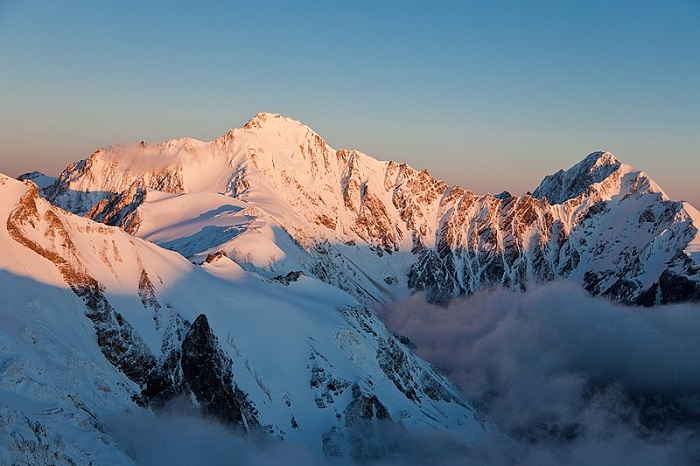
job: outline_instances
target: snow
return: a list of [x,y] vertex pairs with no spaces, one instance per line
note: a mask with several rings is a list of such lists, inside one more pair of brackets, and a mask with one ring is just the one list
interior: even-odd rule
[[[3,293],[0,308],[0,434],[0,464],[17,464],[20,457],[30,464],[53,464],[58,460],[52,456],[54,451],[79,459],[81,463],[126,465],[133,463],[96,424],[89,413],[106,415],[137,409],[129,397],[135,390],[135,385],[110,365],[101,354],[90,322],[85,318],[82,303],[68,288],[52,264],[30,250],[21,246],[8,236],[5,221],[17,198],[27,191],[24,184],[0,175],[0,194],[3,201],[0,205],[0,242],[3,252],[0,256],[0,289]],[[33,438],[48,451],[18,451],[24,440],[31,442]],[[30,426],[37,424],[43,427],[45,435],[36,434]]]
[[[339,423],[338,416],[352,399],[349,388],[327,408],[320,408],[309,384],[311,357],[314,353],[327,372],[376,393],[395,418],[408,428],[458,431],[466,440],[477,441],[485,431],[470,407],[424,398],[420,405],[408,399],[385,374],[376,358],[381,341],[391,338],[384,325],[368,314],[369,332],[346,309],[360,308],[357,300],[340,289],[307,276],[286,286],[245,271],[233,260],[224,255],[198,266],[178,254],[123,232],[62,211],[37,196],[38,218],[45,218],[49,210],[59,217],[69,236],[74,250],[42,233],[44,224],[24,225],[22,232],[46,249],[58,251],[75,267],[81,267],[99,282],[109,303],[128,321],[152,353],[160,358],[168,322],[176,315],[190,322],[205,313],[224,351],[233,361],[234,383],[247,394],[259,412],[261,424],[271,426],[275,433],[320,453],[322,435]],[[55,447],[82,464],[92,459],[101,464],[130,464],[113,440],[98,428],[99,422],[117,412],[140,410],[130,399],[140,389],[107,362],[96,342],[90,319],[85,318],[85,308],[51,262],[9,237],[6,220],[28,188],[24,184],[3,176],[0,180],[0,247],[0,287],[4,294],[0,310],[0,400],[14,412],[36,417],[35,413],[47,410],[38,420],[53,434]],[[227,225],[243,206],[239,201],[211,193],[177,196],[153,192],[145,206],[174,230],[195,231],[200,225],[182,221],[193,212],[210,211],[212,206],[224,207],[206,219]],[[156,289],[156,298],[162,307],[157,311],[146,307],[138,297],[141,270],[146,271]],[[0,415],[0,428],[21,436],[21,420],[7,421]],[[420,371],[435,374],[429,366],[412,356],[407,356]],[[25,454],[0,443],[0,457]],[[174,200],[185,196],[182,210],[169,208]],[[144,225],[151,235],[161,234],[152,225]],[[292,415],[300,427],[289,427]]]
[[[351,176],[358,186],[365,186],[387,206],[393,205],[392,193],[386,186],[386,171],[390,165],[356,151],[337,151],[325,143],[316,132],[299,122],[274,114],[260,113],[241,128],[231,130],[216,140],[209,142],[180,139],[154,145],[114,146],[99,151],[88,159],[89,175],[74,176],[75,168],[65,171],[62,179],[71,180],[53,202],[80,214],[86,213],[95,203],[110,193],[120,192],[138,181],[148,188],[145,202],[137,209],[141,224],[135,235],[198,261],[210,253],[224,251],[247,270],[258,272],[270,277],[299,269],[311,274],[318,261],[314,251],[318,245],[330,245],[333,249],[327,256],[340,255],[347,268],[331,271],[336,282],[346,284],[347,289],[363,289],[366,302],[391,299],[408,294],[405,278],[410,264],[411,235],[403,226],[399,241],[402,251],[391,258],[379,259],[356,232],[356,212],[348,212],[342,191]],[[424,242],[429,245],[434,243],[438,196],[425,220]],[[403,223],[396,209],[388,209],[390,222],[399,225]],[[337,225],[331,229],[321,224],[319,218],[335,219]],[[358,188],[350,194],[356,206],[361,196]],[[396,283],[390,287],[384,281],[389,276]],[[359,245],[352,248],[342,247],[346,242]],[[166,179],[167,192],[162,191]]]
[[662,199],[667,200],[668,196],[661,189],[647,174],[619,161],[614,155],[608,152],[595,152],[588,155],[585,159],[566,170],[562,170],[545,178],[533,193],[533,197],[542,198],[546,197],[553,204],[560,204],[583,195],[591,197],[595,194],[596,200],[606,200],[619,199],[631,193],[653,192],[661,194]]

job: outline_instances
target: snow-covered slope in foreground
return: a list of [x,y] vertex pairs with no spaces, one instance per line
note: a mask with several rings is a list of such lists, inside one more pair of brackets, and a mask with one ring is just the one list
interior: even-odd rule
[[58,205],[179,252],[196,261],[221,250],[247,270],[271,277],[299,270],[344,290],[366,303],[389,301],[422,289],[436,302],[495,285],[524,289],[529,283],[563,279],[577,280],[592,293],[626,303],[649,304],[700,299],[700,271],[695,250],[699,219],[688,204],[672,201],[648,175],[620,162],[608,152],[594,152],[572,168],[547,176],[531,196],[477,194],[457,186],[450,186],[427,173],[396,162],[381,162],[354,150],[335,150],[309,127],[280,115],[260,113],[244,125],[209,143],[185,138],[163,143],[108,147],[66,168],[55,184],[45,189],[47,197]]
[[175,253],[111,227],[63,211],[42,198],[35,186],[0,175],[0,285],[3,295],[0,311],[0,464],[130,464],[131,460],[110,435],[105,420],[113,415],[155,409],[176,398],[188,400],[208,415],[248,432],[256,432],[298,443],[328,455],[363,456],[382,446],[372,442],[372,425],[390,423],[411,430],[445,430],[458,433],[466,441],[478,441],[485,431],[476,414],[444,378],[416,357],[352,296],[316,279],[297,274],[271,281],[246,271],[223,254],[213,255],[197,266]]

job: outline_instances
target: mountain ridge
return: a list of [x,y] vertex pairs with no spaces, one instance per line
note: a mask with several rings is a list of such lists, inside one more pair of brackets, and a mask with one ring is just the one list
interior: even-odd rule
[[[610,152],[595,152],[568,169],[545,177],[531,195],[479,194],[433,177],[427,170],[417,170],[404,163],[380,161],[358,151],[332,148],[312,129],[298,121],[273,113],[260,113],[244,124],[207,143],[185,137],[161,143],[119,146],[98,150],[87,159],[69,166],[45,192],[51,202],[79,214],[123,227],[129,232],[178,251],[193,259],[223,250],[248,270],[272,277],[299,269],[348,291],[366,303],[387,301],[425,290],[432,301],[443,301],[495,285],[524,289],[528,283],[573,278],[592,292],[626,303],[668,302],[698,298],[700,278],[692,265],[679,267],[685,250],[698,234],[695,220],[682,203],[672,201],[647,174],[619,161]],[[689,289],[681,293],[658,291],[661,274],[680,267]],[[171,220],[154,211],[156,203],[164,211],[188,210],[190,218],[174,213]],[[626,216],[636,215],[636,224],[618,225],[615,220],[624,209]],[[659,250],[657,236],[668,234],[673,243],[667,251]],[[240,201],[235,215],[229,199]],[[202,203],[203,193],[218,197]],[[600,235],[602,243],[586,246]],[[638,261],[640,254],[654,271]],[[211,214],[224,205],[227,211]],[[609,256],[601,263],[600,251]]]

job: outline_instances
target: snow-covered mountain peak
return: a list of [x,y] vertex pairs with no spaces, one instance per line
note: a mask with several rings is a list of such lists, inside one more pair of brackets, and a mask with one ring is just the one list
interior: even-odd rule
[[662,199],[669,199],[658,185],[645,173],[623,163],[610,152],[597,151],[590,154],[580,162],[565,170],[560,170],[552,175],[546,176],[532,195],[538,198],[546,198],[550,203],[561,204],[571,199],[582,197],[587,199],[591,203],[625,196],[631,194],[659,193]]
[[221,137],[216,140],[225,141],[238,138],[245,134],[249,134],[256,133],[260,135],[274,135],[287,134],[308,135],[312,137],[318,137],[318,134],[311,128],[302,122],[286,116],[277,113],[263,112],[259,112],[241,126],[236,128],[231,128]]
[[621,163],[614,154],[606,151],[597,151],[588,155],[580,164],[585,165],[592,167],[613,166],[619,166]]

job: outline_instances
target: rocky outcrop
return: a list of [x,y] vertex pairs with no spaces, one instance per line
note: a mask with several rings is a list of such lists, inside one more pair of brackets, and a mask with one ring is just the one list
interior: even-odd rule
[[218,341],[211,330],[206,316],[202,314],[195,319],[182,344],[181,365],[183,376],[183,383],[195,396],[198,402],[206,414],[213,416],[228,424],[244,427],[246,431],[258,426],[257,413],[252,403],[248,401],[247,396],[235,384],[233,379],[232,362],[218,347]]
[[146,192],[139,182],[135,182],[125,191],[117,193],[107,198],[101,200],[89,210],[86,216],[96,221],[114,226],[119,226],[127,232],[131,234],[135,234],[140,226],[141,220],[137,210],[144,200]]
[[281,275],[271,278],[273,280],[286,286],[288,286],[292,283],[297,281],[305,275],[302,271],[291,271],[285,275]]

